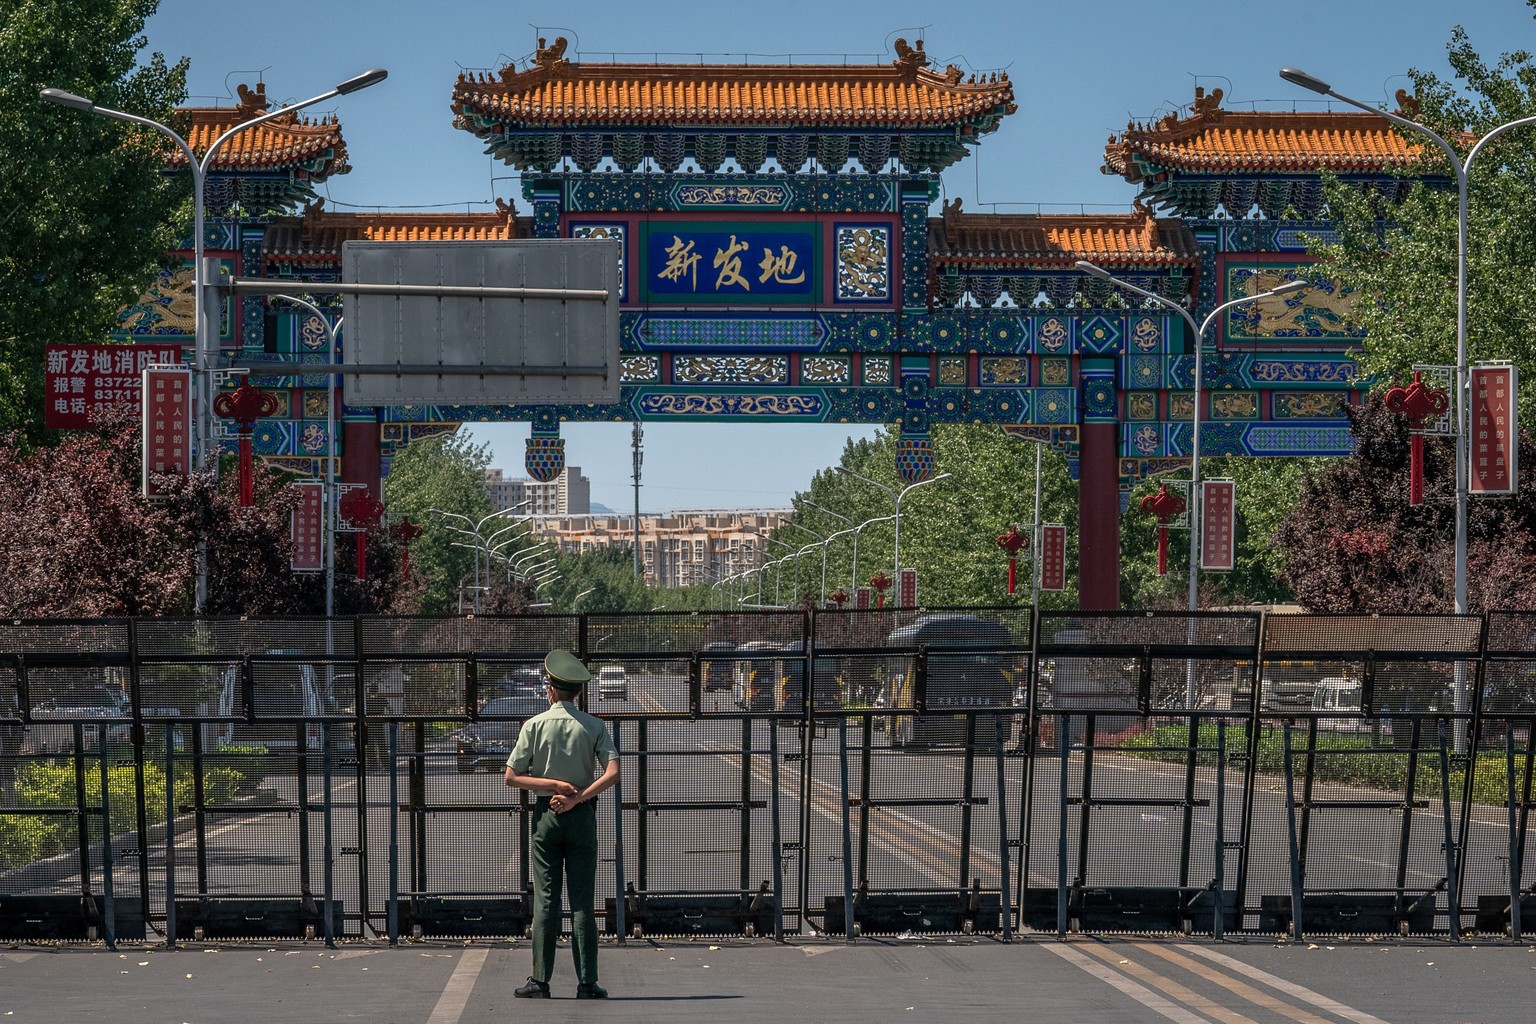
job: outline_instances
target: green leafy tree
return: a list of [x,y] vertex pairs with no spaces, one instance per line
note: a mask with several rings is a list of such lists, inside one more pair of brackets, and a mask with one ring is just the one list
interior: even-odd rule
[[165,138],[158,133],[40,101],[39,90],[50,86],[85,95],[100,104],[165,121],[185,94],[186,60],[170,66],[158,52],[142,59],[144,25],[159,0],[0,0],[0,152],[7,172],[0,176],[0,339],[0,431],[19,431],[26,444],[41,440],[43,346],[50,341],[104,341],[119,309],[136,298],[175,244],[187,220],[176,213],[190,191],[188,175],[165,175]]
[[[1403,204],[1385,209],[1372,195],[1335,183],[1327,190],[1328,204],[1340,237],[1336,243],[1311,246],[1327,265],[1327,275],[1358,294],[1349,317],[1369,334],[1361,365],[1384,382],[1405,381],[1413,363],[1451,364],[1455,362],[1457,197],[1453,177],[1440,150],[1418,132],[1404,132],[1410,143],[1423,146],[1424,162],[1403,172],[1408,177],[1434,179],[1414,187]],[[1511,130],[1489,144],[1472,165],[1469,182],[1469,225],[1467,255],[1468,351],[1470,359],[1511,359],[1526,367],[1536,360],[1536,293],[1529,285],[1536,267],[1536,126]],[[1464,29],[1457,27],[1447,48],[1455,82],[1418,69],[1410,72],[1419,109],[1413,117],[1449,141],[1464,158],[1476,140],[1498,125],[1536,114],[1536,66],[1529,51],[1506,53],[1492,66],[1478,55]],[[1536,375],[1526,375],[1521,387],[1522,424],[1529,430],[1535,422]]]
[[[568,612],[646,612],[660,604],[672,608],[671,597],[681,592],[653,590],[634,575],[632,547],[617,546],[576,554],[558,555],[556,567],[561,575],[545,589],[546,599],[552,602],[552,610]],[[686,588],[692,590],[708,588]]]
[[[424,583],[419,609],[428,615],[456,611],[461,582],[474,581],[473,539],[448,528],[465,528],[464,521],[431,510],[453,513],[477,523],[496,509],[484,490],[484,471],[490,462],[488,449],[454,433],[413,442],[393,458],[384,487],[384,503],[391,514],[403,514],[426,528],[412,544],[410,557],[413,576],[419,575]],[[481,539],[488,540],[494,524],[489,524]]]

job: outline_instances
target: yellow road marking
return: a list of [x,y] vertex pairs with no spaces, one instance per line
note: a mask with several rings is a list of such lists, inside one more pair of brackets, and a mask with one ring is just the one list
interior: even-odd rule
[[1258,1024],[1254,1019],[1229,1009],[1177,982],[1131,960],[1108,948],[1091,943],[1084,943],[1079,947],[1088,953],[1140,979],[1194,1009],[1208,1014],[1226,1024]]
[[1177,1024],[1211,1024],[1208,1019],[1170,1001],[1145,986],[1090,958],[1075,948],[1075,944],[1048,941],[1035,943],[1039,947],[1049,951]]
[[1332,1024],[1327,1019],[1232,978],[1221,972],[1155,943],[1135,941],[1131,945],[1173,963],[1230,991],[1255,1005],[1267,1009],[1303,1024]]
[[1305,987],[1269,973],[1226,955],[1196,946],[1180,944],[1177,948],[1202,957],[1217,964],[1317,1006],[1329,1012],[1359,1024],[1388,1024],[1382,1019],[1363,1011],[1357,1010]]

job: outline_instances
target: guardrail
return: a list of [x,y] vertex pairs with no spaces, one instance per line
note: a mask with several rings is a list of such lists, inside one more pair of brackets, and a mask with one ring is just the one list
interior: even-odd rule
[[0,623],[0,938],[78,940],[383,936],[506,936],[526,931],[531,913],[528,805],[499,778],[520,723],[543,708],[539,662],[550,648],[574,649],[597,673],[582,700],[609,723],[622,756],[623,783],[603,805],[599,912],[611,935],[750,935],[1045,931],[1366,933],[1522,935],[1536,913],[1536,879],[1524,870],[1536,772],[1536,616],[1329,616],[1232,613],[1066,613],[1004,608],[446,618],[41,620]]

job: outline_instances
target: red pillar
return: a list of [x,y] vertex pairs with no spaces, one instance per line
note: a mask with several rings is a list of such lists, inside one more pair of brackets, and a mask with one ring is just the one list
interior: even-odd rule
[[1120,509],[1118,453],[1118,424],[1113,422],[1089,422],[1080,425],[1079,468],[1079,607],[1083,610],[1118,610],[1120,606],[1119,574],[1120,562],[1119,537]]

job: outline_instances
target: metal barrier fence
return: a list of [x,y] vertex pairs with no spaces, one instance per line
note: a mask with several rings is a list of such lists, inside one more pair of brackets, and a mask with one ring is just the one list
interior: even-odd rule
[[598,915],[613,936],[982,933],[1007,938],[1018,928],[1055,932],[1509,935],[1518,941],[1536,918],[1536,881],[1524,870],[1536,771],[1536,616],[1337,616],[1240,613],[1035,613],[1027,607],[449,618],[44,620],[0,623],[0,940],[116,940],[523,935],[531,925],[530,803],[500,778],[521,724],[545,707],[540,662],[550,648],[575,650],[595,671],[582,702],[606,720],[621,755],[622,782],[601,805]]

